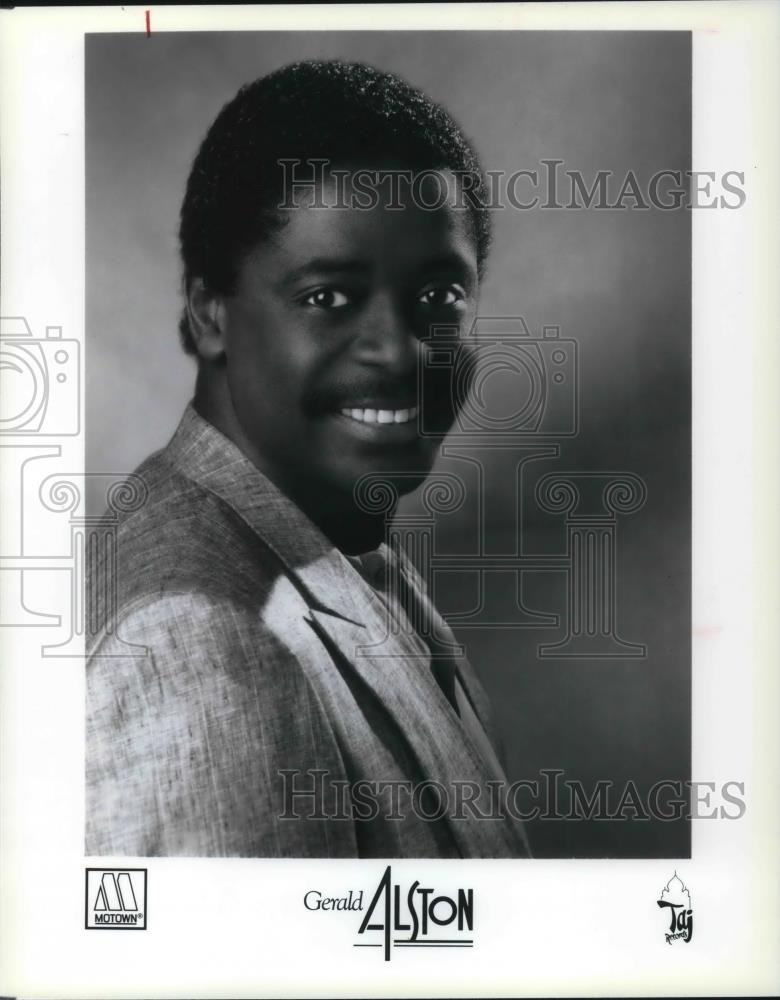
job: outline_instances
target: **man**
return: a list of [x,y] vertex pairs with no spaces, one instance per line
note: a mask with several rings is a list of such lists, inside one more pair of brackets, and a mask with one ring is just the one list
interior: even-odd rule
[[[235,856],[507,857],[526,854],[524,830],[504,812],[470,800],[504,780],[493,748],[486,696],[407,558],[384,543],[385,513],[360,500],[366,483],[382,482],[400,495],[423,482],[460,403],[450,367],[430,364],[430,331],[439,325],[459,335],[473,319],[489,235],[481,169],[467,140],[444,110],[393,76],[360,65],[333,62],[290,65],[242,89],[216,118],[195,160],[183,204],[180,231],[186,303],[180,326],[184,349],[198,358],[195,396],[170,444],[136,470],[148,495],[143,508],[122,518],[118,531],[117,610],[91,644],[88,667],[87,848],[89,854]],[[104,563],[91,580],[90,607],[98,607],[110,566]]]

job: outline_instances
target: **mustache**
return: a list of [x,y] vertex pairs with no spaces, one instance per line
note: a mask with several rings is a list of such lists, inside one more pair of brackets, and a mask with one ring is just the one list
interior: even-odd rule
[[423,366],[417,371],[411,371],[408,375],[397,376],[379,372],[357,374],[353,377],[312,384],[305,389],[302,399],[304,412],[313,417],[335,412],[341,409],[357,408],[372,403],[381,403],[383,408],[400,409],[417,406],[423,407],[427,413],[437,414],[443,417],[454,416],[461,409],[470,389],[472,378],[457,377],[454,368],[450,366],[439,367]]
[[367,401],[379,400],[389,408],[411,407],[417,404],[418,388],[416,373],[412,372],[410,377],[397,377],[377,375],[368,377],[364,375],[353,379],[342,379],[309,387],[303,396],[303,406],[308,415],[315,416],[345,408],[350,408],[365,405]]

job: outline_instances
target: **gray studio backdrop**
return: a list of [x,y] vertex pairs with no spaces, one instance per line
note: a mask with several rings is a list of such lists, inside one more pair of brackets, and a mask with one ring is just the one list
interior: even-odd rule
[[[579,345],[581,404],[579,435],[560,442],[560,456],[527,464],[519,491],[514,472],[522,451],[484,448],[486,550],[497,554],[514,552],[518,507],[523,506],[525,551],[553,556],[567,551],[564,517],[538,508],[533,488],[542,475],[557,471],[628,471],[642,478],[648,492],[645,506],[617,522],[617,618],[622,638],[647,646],[645,658],[539,659],[537,647],[561,639],[561,627],[498,627],[518,618],[518,606],[562,616],[566,605],[565,574],[554,567],[523,575],[519,597],[512,573],[491,575],[479,628],[454,627],[489,691],[505,746],[509,779],[539,779],[542,769],[560,769],[592,791],[597,781],[632,782],[644,793],[655,781],[690,777],[690,211],[507,210],[495,213],[495,239],[480,306],[482,316],[523,316],[534,335],[550,324]],[[599,169],[648,179],[656,171],[690,168],[691,125],[690,36],[686,33],[403,32],[93,35],[86,39],[87,471],[126,472],[168,441],[192,392],[194,365],[178,348],[179,278],[176,236],[178,211],[191,161],[208,125],[241,85],[290,61],[313,57],[358,59],[398,73],[447,106],[474,141],[488,170],[538,169],[541,159],[557,158],[592,181]],[[536,856],[674,857],[690,853],[689,826],[681,822],[540,820],[529,825]],[[476,486],[459,510],[439,518],[437,553],[467,555],[475,550]],[[478,575],[463,569],[435,574],[436,599],[441,609],[462,619],[478,602]],[[505,407],[511,387],[497,377],[488,398]],[[466,467],[450,456],[439,467],[461,472]],[[420,508],[414,497],[402,509]]]

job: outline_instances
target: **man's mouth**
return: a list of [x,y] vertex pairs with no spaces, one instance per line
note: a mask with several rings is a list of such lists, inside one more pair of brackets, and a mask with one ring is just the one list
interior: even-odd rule
[[418,412],[418,408],[414,406],[409,408],[393,409],[365,408],[342,408],[339,412],[346,417],[361,424],[380,424],[384,425],[397,424],[408,424],[416,420]]

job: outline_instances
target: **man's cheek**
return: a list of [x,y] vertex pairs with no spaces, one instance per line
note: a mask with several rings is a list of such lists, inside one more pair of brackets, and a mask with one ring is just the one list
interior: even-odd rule
[[478,355],[476,350],[472,345],[462,344],[458,350],[450,384],[450,393],[453,419],[462,411],[475,385],[478,361]]
[[423,420],[425,429],[438,430],[447,430],[463,407],[471,389],[474,378],[474,368],[465,354],[458,353],[450,364],[439,366],[428,366],[424,369],[422,379],[422,396]]

